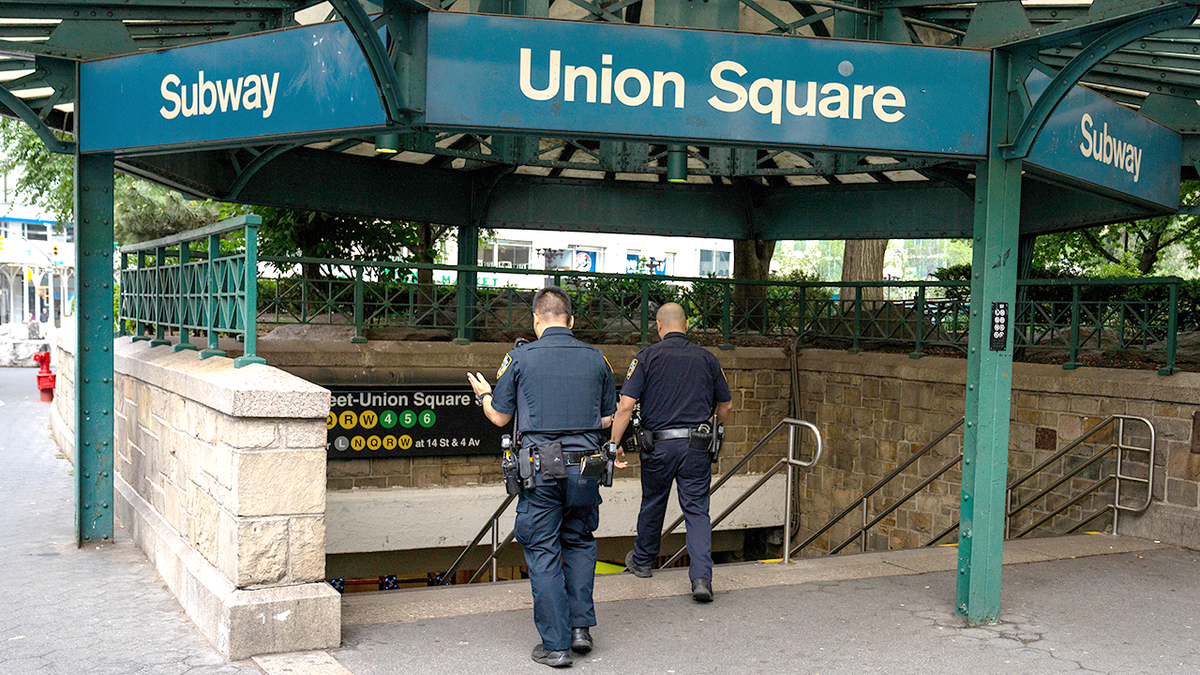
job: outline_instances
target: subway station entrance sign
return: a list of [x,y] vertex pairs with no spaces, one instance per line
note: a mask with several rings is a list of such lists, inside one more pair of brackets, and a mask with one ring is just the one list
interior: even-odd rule
[[448,13],[429,14],[427,121],[430,126],[583,133],[663,139],[699,139],[715,142],[874,150],[927,155],[982,156],[986,153],[990,54],[982,51],[714,31]]
[[[412,119],[416,129],[563,135],[732,146],[838,150],[976,160],[986,156],[992,54],[988,51],[844,40],[430,11],[425,22],[425,85],[407,93],[423,113]],[[331,22],[80,64],[80,151],[125,154],[292,139],[344,138],[383,130],[387,124],[374,79],[357,41],[343,22]],[[1099,95],[1076,86],[1050,116],[1029,154],[1028,163],[1084,188],[1177,209],[1181,136]],[[1032,101],[1044,91],[1050,77],[1034,71],[1026,83]]]
[[172,49],[83,63],[80,67],[80,147],[83,152],[134,150],[227,143],[235,139],[282,138],[340,130],[354,130],[382,126],[386,121],[372,75],[354,37],[343,22],[334,22],[288,29]]
[[331,408],[327,420],[327,450],[330,458],[345,459],[379,457],[402,457],[468,455],[500,455],[501,435],[508,432],[491,424],[475,402],[470,386],[390,386],[386,387],[331,387]]

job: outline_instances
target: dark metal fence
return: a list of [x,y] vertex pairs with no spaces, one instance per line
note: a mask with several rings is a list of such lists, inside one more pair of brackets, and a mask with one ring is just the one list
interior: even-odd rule
[[[738,340],[780,338],[857,350],[868,348],[910,348],[915,359],[934,347],[965,351],[970,314],[968,281],[826,283],[740,280],[456,266],[265,257],[261,260],[293,274],[258,279],[258,322],[265,324],[342,324],[354,326],[354,341],[365,340],[367,330],[384,328],[437,329],[466,342],[476,333],[528,332],[532,329],[531,306],[534,289],[550,282],[565,287],[573,299],[578,334],[597,342],[649,343],[654,332],[653,315],[660,303],[679,302],[688,314],[691,333],[725,349]],[[1014,322],[1014,347],[1023,357],[1060,358],[1065,368],[1078,367],[1082,351],[1133,353],[1160,366],[1162,374],[1174,373],[1180,278],[1127,279],[1021,280]],[[460,274],[473,271],[485,278],[507,278],[511,286],[460,285]],[[301,269],[320,272],[309,279],[298,274]],[[424,269],[425,283],[417,279]]]

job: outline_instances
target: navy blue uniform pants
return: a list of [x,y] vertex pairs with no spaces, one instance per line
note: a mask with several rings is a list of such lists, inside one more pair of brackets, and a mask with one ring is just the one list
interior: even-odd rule
[[570,648],[572,628],[596,626],[593,596],[597,549],[593,534],[598,525],[600,500],[598,480],[580,478],[578,465],[567,467],[568,478],[555,481],[543,481],[539,476],[538,485],[523,492],[519,499],[515,524],[516,539],[523,547],[531,584],[534,606],[534,620],[545,650],[562,651]]
[[642,452],[640,460],[642,488],[642,496],[633,561],[641,565],[650,565],[659,553],[662,528],[672,482],[676,483],[679,503],[686,523],[686,545],[690,560],[689,575],[691,579],[712,579],[710,506],[711,462],[707,450],[688,449],[688,439],[672,439],[657,442],[651,452]]

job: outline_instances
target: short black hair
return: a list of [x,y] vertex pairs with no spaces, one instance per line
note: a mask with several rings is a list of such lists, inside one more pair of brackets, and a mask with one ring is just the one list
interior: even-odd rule
[[544,319],[563,321],[569,319],[572,315],[571,299],[563,288],[551,285],[536,292],[533,301],[533,313]]

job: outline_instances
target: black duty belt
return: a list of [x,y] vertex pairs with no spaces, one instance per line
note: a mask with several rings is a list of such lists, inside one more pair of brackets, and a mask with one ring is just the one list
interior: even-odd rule
[[595,453],[590,453],[583,451],[563,451],[562,453],[565,464],[578,464],[584,457]]
[[682,439],[686,439],[690,438],[691,428],[676,428],[650,432],[652,441],[656,443],[663,440]]

